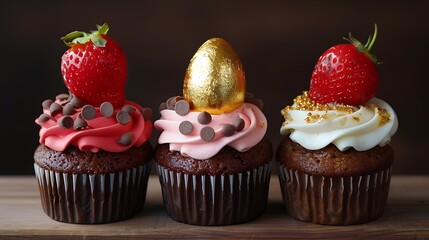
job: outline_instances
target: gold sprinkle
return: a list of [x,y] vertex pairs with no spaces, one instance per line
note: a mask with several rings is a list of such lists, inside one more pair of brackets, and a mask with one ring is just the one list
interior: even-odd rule
[[355,116],[352,116],[352,119],[358,122],[360,121],[360,118]]
[[386,123],[390,121],[390,115],[387,111],[386,109],[382,109],[377,106],[379,117],[380,115],[380,120],[379,125],[382,126],[386,124]]
[[[359,109],[354,106],[350,105],[338,104],[323,104],[317,103],[312,100],[308,97],[308,92],[304,91],[301,95],[297,96],[294,100],[294,106],[287,106],[281,111],[283,116],[287,120],[288,118],[287,113],[292,110],[311,111],[323,111],[327,112],[330,110],[334,110],[346,113],[351,114]],[[309,112],[304,120],[308,123],[313,122],[320,122],[325,120],[329,117],[328,114],[318,115],[320,114],[313,115]]]
[[260,125],[261,128],[264,128],[265,126],[265,122],[262,122]]

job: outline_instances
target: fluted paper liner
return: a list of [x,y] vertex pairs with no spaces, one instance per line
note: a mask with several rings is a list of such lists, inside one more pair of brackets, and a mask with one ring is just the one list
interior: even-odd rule
[[229,175],[197,175],[178,173],[169,170],[157,164],[157,170],[161,185],[164,204],[166,210],[170,217],[179,222],[196,225],[230,225],[249,221],[255,219],[263,213],[266,207],[268,195],[271,169],[271,164],[269,163],[254,169],[241,173]]
[[151,162],[125,171],[100,175],[61,173],[47,170],[34,163],[35,174],[39,184],[42,205],[46,214],[53,219],[58,221],[70,223],[93,224],[113,222],[130,218],[141,210],[144,205],[146,194],[148,177],[150,173],[150,168]]
[[338,177],[313,176],[302,172],[286,168],[279,164],[278,169],[279,180],[283,198],[284,205],[291,216],[299,220],[309,222],[328,225],[347,225],[363,223],[376,219],[382,215],[386,204],[389,190],[391,174],[391,168],[381,171],[366,175],[358,176]]

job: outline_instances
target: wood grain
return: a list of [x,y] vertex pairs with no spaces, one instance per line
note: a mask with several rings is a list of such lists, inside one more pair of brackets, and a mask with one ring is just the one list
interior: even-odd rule
[[115,223],[96,225],[82,225],[61,223],[50,219],[42,210],[35,178],[31,176],[0,176],[0,239],[20,239],[24,238],[39,239],[133,239],[145,238],[156,239],[169,239],[192,238],[196,239],[211,238],[232,238],[237,239],[264,238],[268,239],[285,238],[291,239],[314,238],[339,238],[346,239],[359,238],[398,239],[419,238],[424,239],[429,238],[429,176],[422,176],[394,175],[392,179],[388,205],[384,215],[378,220],[365,224],[350,226],[325,226],[301,222],[290,217],[283,208],[277,176],[272,176],[271,181],[268,208],[262,216],[252,222],[230,226],[212,227],[191,226],[173,221],[166,214],[163,207],[159,182],[156,176],[150,176],[147,197],[147,201],[143,211],[133,218],[128,220]]

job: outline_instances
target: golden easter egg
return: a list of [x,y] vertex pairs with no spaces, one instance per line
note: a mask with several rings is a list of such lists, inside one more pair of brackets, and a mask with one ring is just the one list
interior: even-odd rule
[[239,107],[243,104],[245,97],[245,73],[240,58],[230,44],[221,38],[212,38],[205,42],[196,52],[190,62],[185,74],[183,93],[184,98],[190,102],[191,107],[191,111],[206,111],[212,114],[219,114],[231,112]]

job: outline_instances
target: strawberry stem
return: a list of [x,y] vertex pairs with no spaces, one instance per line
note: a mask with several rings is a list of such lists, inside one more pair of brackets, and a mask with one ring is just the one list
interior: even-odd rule
[[371,53],[370,52],[372,48],[375,43],[377,37],[378,31],[377,25],[375,23],[374,26],[374,35],[372,36],[370,35],[365,45],[364,45],[359,41],[355,38],[353,37],[351,33],[349,33],[349,38],[342,38],[348,41],[355,46],[358,52],[362,52],[366,54],[375,64],[379,64],[379,62],[376,57],[376,56]]
[[373,36],[369,36],[368,42],[365,46],[365,47],[368,51],[369,52],[370,52],[374,44],[377,37],[378,31],[377,24],[374,24],[374,29],[375,27],[374,34]]
[[77,44],[84,44],[90,41],[92,41],[95,45],[99,47],[103,47],[105,46],[107,41],[103,38],[102,39],[101,35],[106,35],[109,30],[109,26],[105,23],[102,25],[96,25],[98,30],[92,31],[89,34],[84,32],[78,31],[74,31],[60,38],[67,46],[71,47]]

